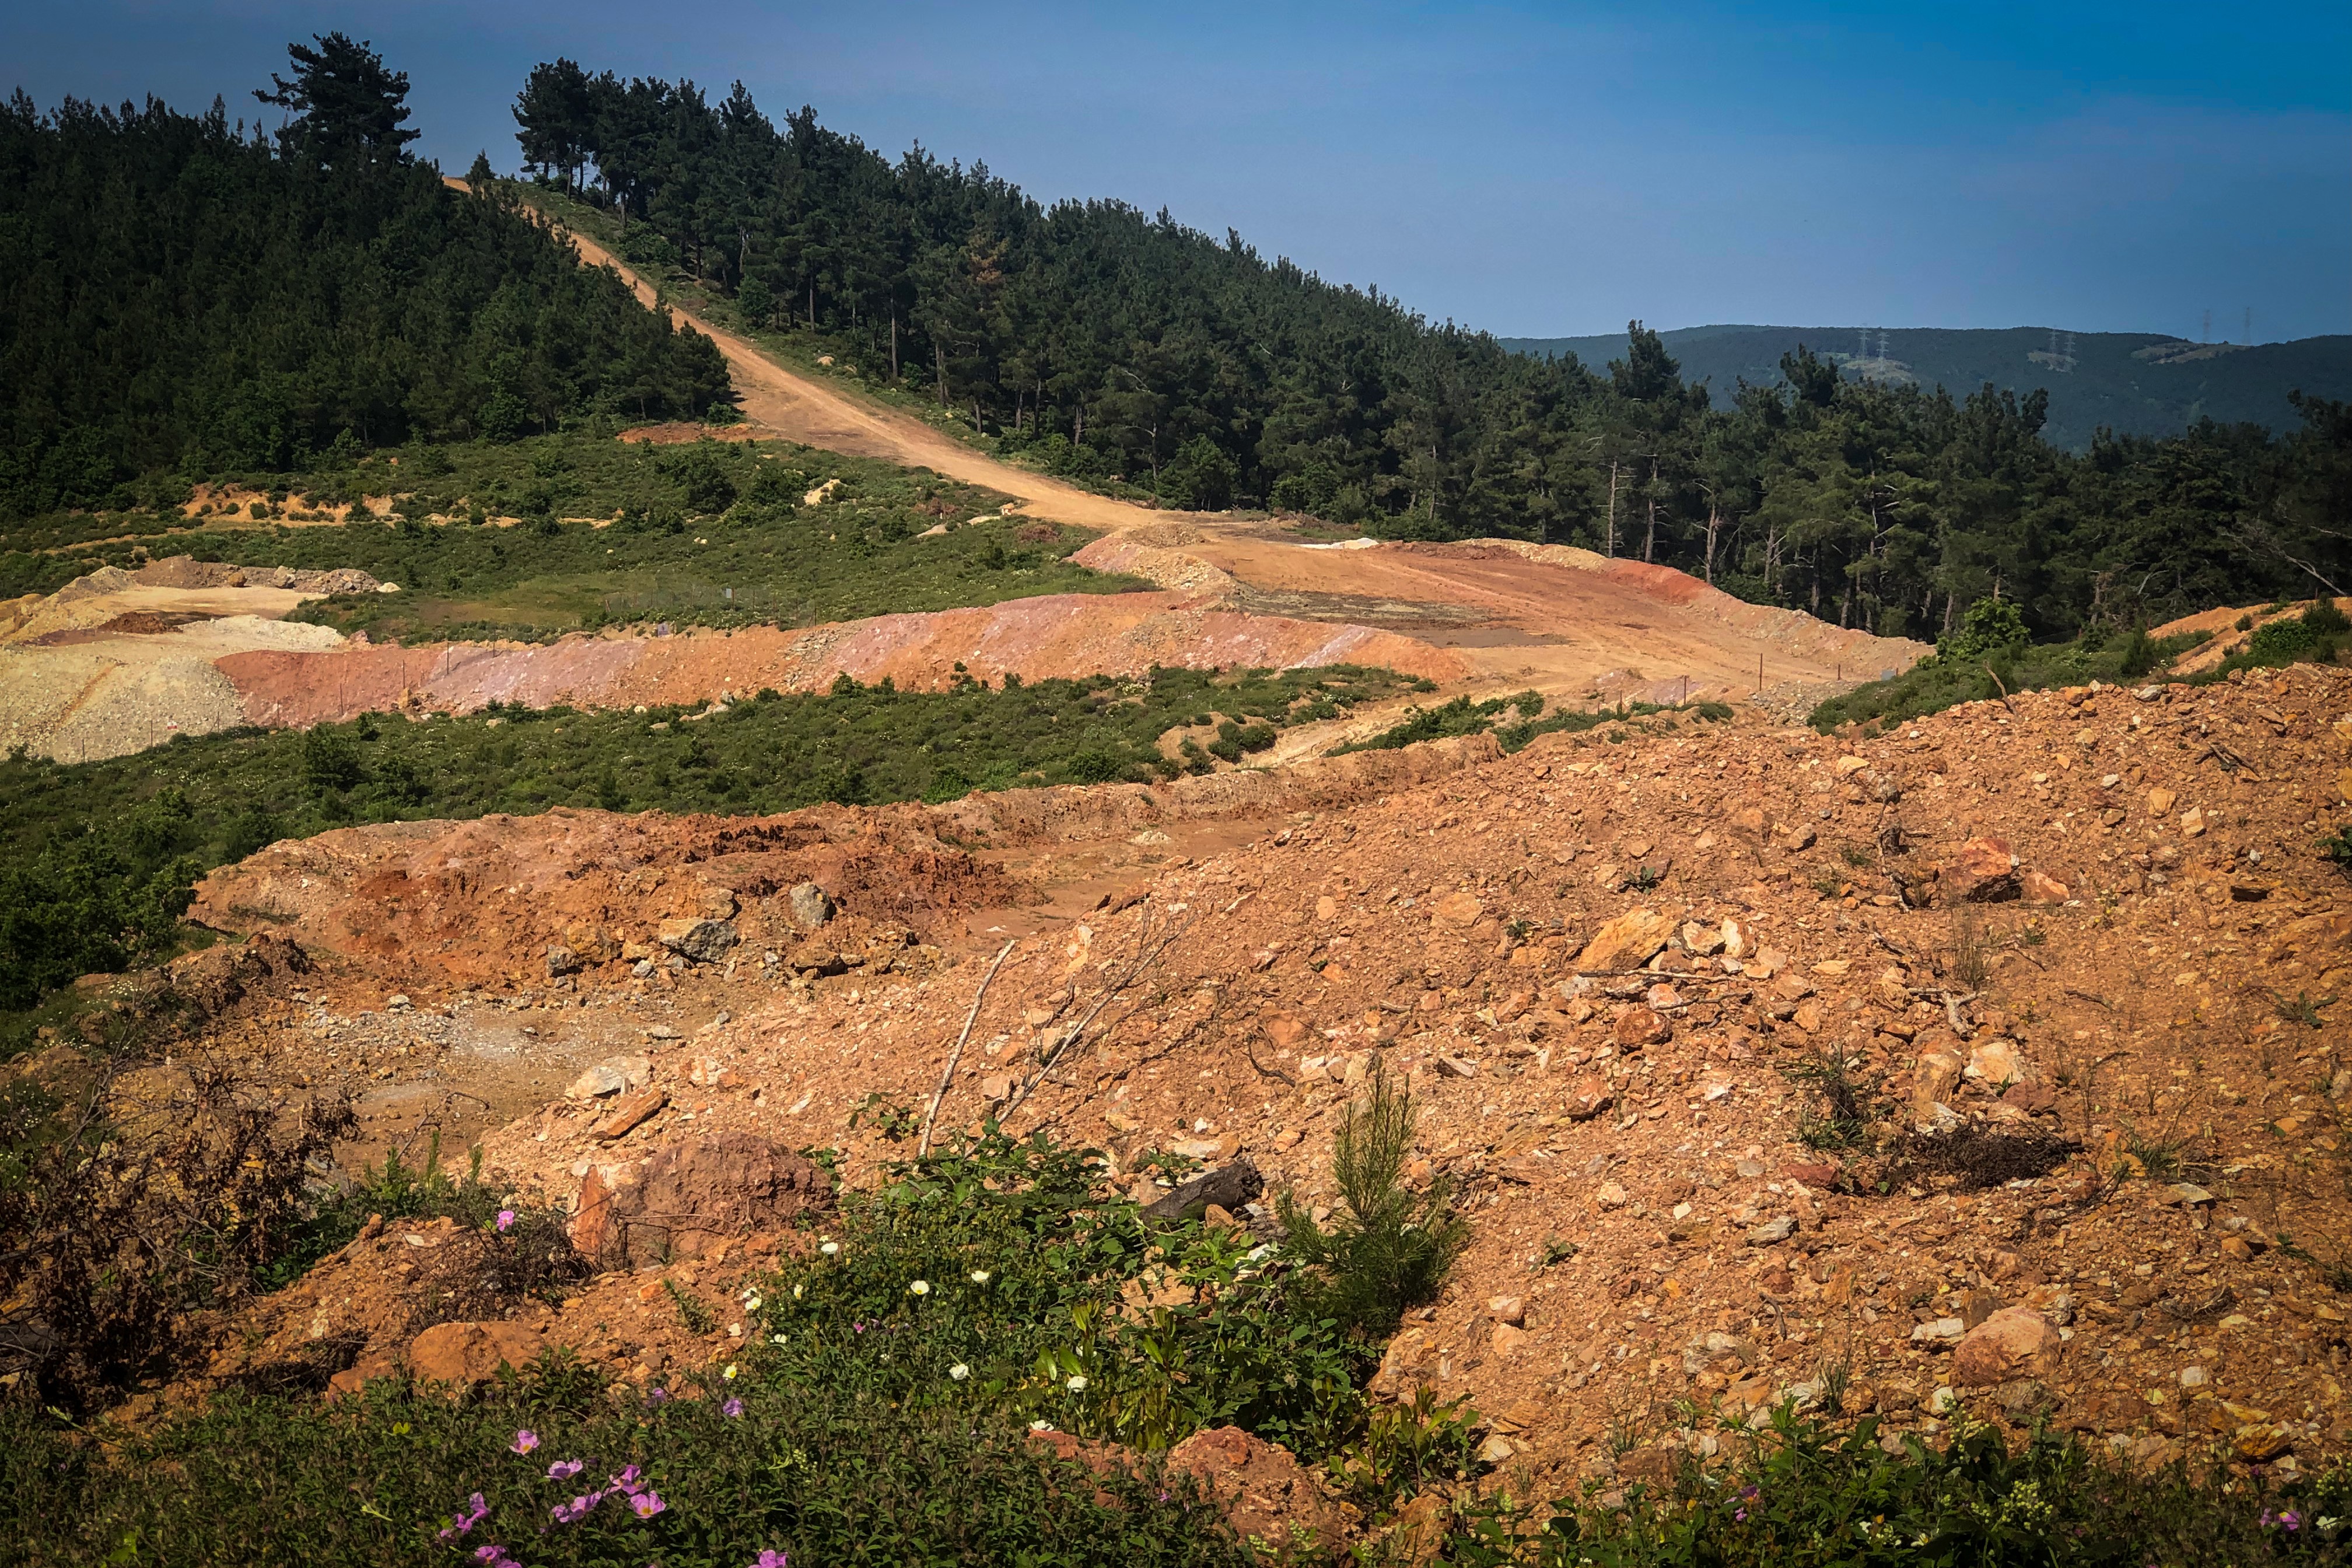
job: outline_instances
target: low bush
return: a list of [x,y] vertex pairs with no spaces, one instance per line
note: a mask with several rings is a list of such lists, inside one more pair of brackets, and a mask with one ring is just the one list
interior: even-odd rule
[[2208,639],[2202,633],[2151,640],[2141,629],[2096,639],[2042,646],[2004,639],[1982,646],[1973,639],[1956,639],[1891,679],[1866,683],[1816,706],[1808,721],[1825,733],[1849,722],[1887,728],[1966,702],[1996,700],[2025,690],[2137,679],[2164,668],[2179,655]]
[[2315,1478],[2234,1477],[2221,1464],[2135,1475],[2069,1436],[2039,1431],[2013,1450],[1999,1429],[1961,1417],[1940,1449],[1912,1435],[1890,1443],[1874,1416],[1843,1429],[1780,1408],[1764,1431],[1727,1428],[1735,1458],[1706,1468],[1691,1460],[1667,1485],[1626,1487],[1621,1505],[1605,1501],[1598,1483],[1580,1497],[1533,1506],[1500,1493],[1462,1510],[1443,1560],[1464,1568],[1871,1568],[1927,1563],[1974,1568],[2200,1568],[2203,1565],[2343,1562],[2352,1544],[2352,1471],[2340,1466]]

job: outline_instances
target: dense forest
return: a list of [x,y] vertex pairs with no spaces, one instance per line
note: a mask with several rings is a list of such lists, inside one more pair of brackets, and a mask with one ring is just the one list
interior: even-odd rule
[[522,435],[597,409],[634,418],[703,413],[728,395],[723,362],[706,338],[671,331],[608,274],[590,271],[518,207],[457,193],[407,152],[406,78],[340,34],[293,49],[295,76],[260,97],[289,116],[277,135],[230,119],[223,103],[193,119],[155,101],[112,110],[70,100],[45,116],[20,89],[0,115],[0,270],[10,281],[0,307],[0,511],[23,514],[127,502],[171,476],[224,466],[291,468],[338,447],[357,450],[411,439]]
[[561,59],[533,70],[515,108],[523,158],[540,180],[615,215],[634,261],[679,269],[727,292],[751,325],[813,333],[1063,474],[1142,484],[1171,506],[1266,505],[1406,537],[1507,534],[1578,544],[1684,567],[1737,593],[1892,634],[1936,637],[1979,598],[2013,599],[2043,637],[2128,626],[2216,603],[2352,587],[2343,533],[2352,519],[2352,415],[2341,405],[2304,399],[2295,433],[2204,424],[2168,441],[2102,436],[2077,456],[2042,439],[2046,400],[1986,389],[1969,395],[1852,383],[1810,352],[1790,354],[1779,387],[1692,387],[1656,335],[1633,323],[1624,355],[1599,372],[1573,358],[1515,355],[1493,336],[1423,320],[1381,292],[1329,284],[1291,264],[1112,201],[1042,205],[979,165],[943,163],[919,146],[894,163],[800,110],[775,126],[740,85],[715,105],[695,85],[595,74]]

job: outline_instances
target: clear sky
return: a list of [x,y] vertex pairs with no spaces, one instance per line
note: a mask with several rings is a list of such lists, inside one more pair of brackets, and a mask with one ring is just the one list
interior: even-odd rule
[[67,94],[110,102],[151,92],[194,111],[221,92],[243,114],[290,37],[342,27],[410,73],[423,152],[458,170],[483,146],[502,170],[518,162],[508,106],[531,63],[561,54],[620,74],[692,78],[718,95],[740,77],[773,118],[805,101],[828,123],[894,155],[917,140],[940,156],[981,162],[1040,197],[1114,196],[1293,258],[1331,279],[1379,286],[1421,311],[1515,336],[1726,322],[2200,331],[2237,341],[2249,306],[2256,341],[2352,331],[2352,5],[2115,4],[1696,5],[1128,5],[864,3],[624,5],[600,0],[285,5],[273,0],[87,0],[0,9],[0,71],[47,108]]

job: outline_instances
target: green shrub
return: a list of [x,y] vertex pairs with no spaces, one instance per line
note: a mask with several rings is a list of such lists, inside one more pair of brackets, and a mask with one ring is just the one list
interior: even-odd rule
[[1605,1506],[1597,1492],[1531,1508],[1500,1493],[1463,1511],[1444,1559],[1463,1568],[1579,1568],[1587,1563],[1620,1568],[1873,1568],[1916,1563],[1989,1568],[2187,1568],[2193,1564],[2343,1562],[2352,1532],[2352,1472],[2340,1466],[2317,1478],[2233,1479],[2225,1465],[2193,1472],[2185,1461],[2157,1474],[2137,1477],[2069,1436],[2040,1432],[2013,1452],[1998,1428],[1960,1416],[1942,1449],[1907,1434],[1889,1453],[1875,1416],[1843,1431],[1781,1407],[1761,1434],[1727,1426],[1733,1458],[1708,1469],[1691,1462],[1666,1486],[1629,1486],[1623,1506]]
[[787,1556],[792,1563],[1137,1564],[1146,1568],[1244,1568],[1251,1556],[1181,1478],[1091,1472],[1034,1450],[1018,1426],[948,1408],[907,1411],[752,1373],[663,1402],[609,1402],[577,1370],[553,1359],[469,1402],[382,1381],[344,1405],[229,1394],[148,1433],[113,1433],[105,1450],[20,1402],[0,1410],[0,1484],[8,1491],[15,1552],[39,1563],[301,1563],[310,1568],[526,1562],[537,1568],[610,1568],[652,1561],[679,1568],[741,1568]]
[[1277,1206],[1287,1252],[1306,1271],[1297,1289],[1312,1312],[1330,1318],[1349,1332],[1375,1342],[1394,1333],[1404,1311],[1433,1299],[1467,1237],[1467,1224],[1453,1211],[1451,1182],[1440,1176],[1417,1194],[1402,1180],[1415,1120],[1411,1094],[1392,1088],[1384,1072],[1375,1071],[1368,1096],[1348,1107],[1334,1140],[1333,1172],[1343,1207],[1327,1228],[1285,1193]]

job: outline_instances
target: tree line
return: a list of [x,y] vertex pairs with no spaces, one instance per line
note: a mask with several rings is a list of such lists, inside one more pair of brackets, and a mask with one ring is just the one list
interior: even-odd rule
[[408,153],[406,78],[339,33],[290,49],[295,75],[256,95],[288,116],[279,132],[230,118],[224,103],[191,117],[154,100],[112,108],[71,100],[45,115],[20,89],[0,114],[0,268],[10,282],[0,306],[0,509],[18,514],[133,501],[146,478],[222,468],[298,468],[332,447],[532,433],[594,410],[636,418],[702,415],[729,395],[723,361],[706,338],[669,330],[607,273],[590,270],[511,201],[467,198]]
[[1179,507],[1268,506],[1411,538],[1502,534],[1590,547],[1690,570],[1737,594],[1890,634],[1935,637],[1983,597],[2017,601],[2037,633],[2053,637],[2160,618],[2221,601],[2352,587],[2342,536],[2352,500],[2352,421],[2344,405],[2309,401],[2296,433],[2203,425],[2173,440],[2103,437],[2078,458],[2042,439],[2045,398],[1985,390],[1965,397],[1849,380],[1807,351],[1790,357],[1784,388],[1691,385],[1655,334],[1632,322],[1625,356],[1603,367],[1510,353],[1491,335],[1423,319],[1380,291],[1330,283],[1292,264],[1114,201],[1039,203],[978,163],[943,163],[919,145],[894,163],[801,109],[775,125],[739,82],[715,104],[694,84],[594,73],[562,58],[533,69],[514,106],[523,162],[539,180],[616,215],[635,259],[676,266],[726,293],[754,326],[812,331],[1002,442],[1076,478],[1123,479]]

